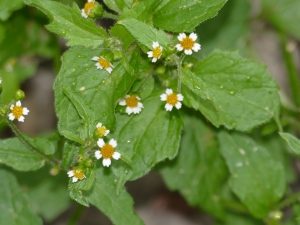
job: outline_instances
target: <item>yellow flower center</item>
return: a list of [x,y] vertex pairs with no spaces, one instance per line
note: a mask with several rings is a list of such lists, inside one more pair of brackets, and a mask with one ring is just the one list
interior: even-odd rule
[[187,37],[183,39],[180,43],[184,50],[188,50],[192,49],[192,46],[193,48],[195,42],[189,37]]
[[81,180],[85,177],[82,171],[78,169],[74,170],[73,169],[74,177],[75,177]]
[[152,50],[153,54],[153,58],[159,58],[161,56],[162,52],[160,47],[158,47],[160,46],[156,47]]
[[84,10],[87,15],[89,15],[91,10],[94,8],[94,2],[87,2],[84,7]]
[[175,106],[178,101],[177,95],[173,93],[167,96],[167,103],[168,103],[173,106]]
[[105,69],[110,68],[111,67],[110,62],[100,57],[98,60],[99,64]]
[[130,95],[132,96],[126,98],[126,105],[131,108],[137,107],[139,101],[138,100],[134,95]]
[[23,107],[19,106],[14,106],[13,110],[12,108],[12,113],[14,116],[14,117],[18,119],[19,118],[23,115]]
[[105,135],[107,129],[105,128],[107,127],[101,126],[99,127],[97,127],[97,129],[100,135],[103,136]]
[[101,153],[103,158],[111,158],[114,153],[114,148],[109,144],[105,144],[101,149]]

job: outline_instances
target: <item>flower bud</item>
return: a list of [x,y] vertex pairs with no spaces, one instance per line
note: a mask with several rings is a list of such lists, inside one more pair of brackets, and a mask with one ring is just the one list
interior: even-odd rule
[[115,50],[114,53],[114,61],[118,61],[122,59],[123,58],[123,54],[121,50]]
[[94,3],[94,7],[91,10],[89,16],[90,18],[95,20],[96,19],[101,18],[103,16],[104,10],[102,6],[102,5],[95,1]]
[[24,99],[26,95],[25,94],[22,90],[18,89],[15,93],[14,95],[14,99],[17,101],[22,100]]
[[114,53],[110,50],[103,50],[100,54],[101,58],[102,57],[106,60],[110,62],[114,59]]
[[58,175],[59,171],[59,167],[57,166],[55,166],[51,168],[49,172],[52,176],[54,176]]
[[93,167],[94,163],[95,162],[91,159],[87,159],[85,162],[85,166],[90,168]]

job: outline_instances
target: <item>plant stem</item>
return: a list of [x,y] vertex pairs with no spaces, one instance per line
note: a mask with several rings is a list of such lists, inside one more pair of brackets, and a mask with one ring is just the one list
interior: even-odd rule
[[180,93],[181,93],[181,84],[182,80],[181,82],[182,70],[182,62],[185,56],[183,53],[180,57],[179,59],[179,57],[174,55],[174,57],[173,57],[176,63],[177,67],[178,80],[177,87],[177,92]]
[[58,166],[59,166],[59,162],[56,160],[48,156],[38,149],[28,141],[28,140],[18,129],[12,121],[8,120],[7,119],[7,123],[11,128],[12,130],[16,135],[23,143],[24,144],[34,152],[39,155],[47,161],[53,165]]
[[76,225],[78,222],[80,218],[85,210],[85,207],[83,205],[79,204],[78,205],[75,211],[72,215],[67,224],[68,225]]
[[104,19],[105,18],[108,18],[116,20],[118,20],[119,16],[117,15],[115,15],[105,11],[103,14]]
[[249,213],[248,209],[241,204],[237,202],[225,200],[222,200],[222,205],[226,208],[230,210],[232,210],[236,212],[242,213],[249,214]]
[[295,106],[300,107],[300,82],[298,74],[298,72],[293,56],[292,52],[287,49],[288,42],[289,40],[288,35],[281,31],[280,30],[279,35],[281,44],[281,48],[288,75],[290,85],[292,92],[294,102]]
[[300,192],[296,192],[298,193],[291,194],[288,198],[285,199],[276,206],[276,209],[279,210],[284,208],[300,200]]

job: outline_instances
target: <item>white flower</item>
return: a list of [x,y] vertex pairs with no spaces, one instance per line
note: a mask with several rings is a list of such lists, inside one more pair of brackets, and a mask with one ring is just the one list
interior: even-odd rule
[[126,112],[129,116],[131,113],[138,114],[139,114],[144,107],[142,103],[139,101],[142,99],[137,96],[133,95],[126,95],[124,99],[122,99],[119,101],[119,105],[123,106],[127,106],[126,108]]
[[85,5],[83,9],[82,8],[81,13],[82,17],[87,18],[88,18],[89,15],[91,10],[94,8],[94,4],[95,0],[88,0],[88,1]]
[[176,47],[178,51],[180,51],[184,50],[184,53],[187,55],[191,55],[193,49],[196,53],[197,52],[201,49],[201,45],[195,42],[197,38],[197,35],[195,33],[191,33],[188,38],[185,33],[180,33],[178,37],[178,40],[181,42],[174,47]]
[[161,57],[163,48],[160,46],[158,42],[153,42],[152,47],[153,47],[152,51],[147,52],[149,58],[153,58],[152,61],[153,62],[155,62]]
[[98,68],[96,69],[104,69],[109,73],[111,73],[113,69],[113,66],[109,61],[102,57],[96,57],[96,56],[92,58],[93,61],[97,61],[98,62],[94,65]]
[[109,130],[104,126],[102,126],[102,123],[98,123],[96,127],[98,132],[100,136],[107,136],[109,134],[110,130]]
[[24,107],[24,109],[21,105],[21,102],[19,101],[17,101],[15,105],[13,103],[10,107],[11,112],[9,115],[8,114],[9,120],[13,121],[14,119],[18,119],[19,122],[24,122],[24,118],[25,119],[23,115],[28,115],[29,111],[28,109]]
[[165,101],[167,102],[165,106],[166,111],[170,111],[172,110],[174,106],[178,109],[180,109],[182,105],[181,101],[183,101],[183,97],[184,98],[182,94],[174,94],[172,89],[166,89],[166,92],[164,94],[160,95],[161,101]]
[[100,150],[95,151],[95,157],[98,159],[103,158],[102,165],[108,167],[111,165],[111,158],[113,158],[116,160],[120,159],[121,155],[120,153],[115,151],[116,146],[117,148],[117,144],[116,140],[112,139],[110,140],[108,144],[105,143],[103,139],[98,139],[97,144],[100,148]]
[[74,169],[69,171],[67,172],[69,173],[67,173],[69,177],[73,177],[72,180],[73,183],[78,181],[78,179],[81,180],[85,178],[85,176],[82,170],[78,169]]

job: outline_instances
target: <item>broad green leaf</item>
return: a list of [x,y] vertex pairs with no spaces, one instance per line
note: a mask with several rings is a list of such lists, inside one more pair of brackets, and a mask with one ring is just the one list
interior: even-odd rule
[[[279,115],[279,107],[280,103],[278,93],[278,88],[274,80],[266,73],[266,69],[264,65],[240,57],[237,52],[227,52],[215,51],[204,60],[198,63],[193,70],[193,73],[187,70],[183,70],[182,82],[192,91],[198,96],[198,103],[192,106],[200,111],[216,126],[224,125],[229,129],[235,129],[243,131],[247,131],[270,120],[271,118]],[[195,96],[186,96],[190,104],[196,101]],[[200,98],[208,100],[203,103]],[[214,106],[216,112],[209,113],[214,110]]]
[[67,39],[68,41],[67,46],[80,46],[91,47],[95,48],[101,45],[108,36],[104,29],[98,26],[91,20],[82,17],[80,10],[74,2],[72,9],[59,3],[54,1],[46,0],[25,0],[26,4],[33,6],[37,8],[43,12],[48,16],[50,20],[50,24],[45,27],[52,32],[57,34]]
[[255,217],[260,218],[264,218],[277,201],[282,197],[285,191],[285,179],[283,165],[279,162],[274,160],[270,153],[265,148],[260,146],[249,137],[239,133],[229,133],[223,130],[219,132],[218,136],[220,145],[221,152],[227,163],[231,174],[230,183],[231,188],[234,192]]
[[118,20],[118,24],[125,26],[126,28],[134,38],[136,38],[138,42],[150,49],[152,49],[152,46],[153,42],[157,42],[162,46],[165,48],[171,43],[171,41],[163,30],[158,30],[151,26],[147,24],[137,20],[133,18],[129,18],[119,21]]
[[85,205],[83,206],[89,207],[89,203],[88,201],[83,195],[82,191],[80,189],[76,188],[73,186],[69,186],[68,191],[69,189],[69,194],[72,199],[80,204]]
[[94,185],[92,190],[86,193],[87,198],[90,203],[94,205],[110,218],[114,225],[120,225],[128,224],[137,225],[144,224],[140,218],[136,214],[133,209],[133,205],[134,203],[131,197],[124,188],[118,196],[116,193],[116,184],[114,175],[111,172],[110,168],[101,168],[97,170],[96,181]]
[[264,17],[268,20],[275,26],[280,29],[285,31],[293,35],[297,38],[300,39],[300,32],[299,27],[300,13],[299,15],[300,7],[300,1],[296,0],[262,0],[262,16]]
[[164,30],[175,32],[192,32],[196,26],[208,19],[214,17],[227,1],[228,0],[201,0],[203,1],[197,0],[188,1],[176,0],[171,0],[160,9],[154,13],[153,19],[154,25]]
[[130,8],[134,1],[135,0],[104,0],[104,2],[108,7],[109,8],[119,13],[121,13],[125,7]]
[[219,151],[218,141],[213,129],[208,124],[204,122],[199,113],[194,113],[190,111],[184,114],[184,130],[178,156],[173,161],[161,164],[162,168],[159,170],[162,174],[164,180],[169,188],[174,191],[178,190],[188,201],[190,205],[200,207],[219,218],[224,219],[225,213],[221,204],[220,192],[220,188],[225,181],[228,175],[226,165]]
[[300,153],[300,140],[292,135],[288,133],[285,133],[281,132],[279,133],[281,137],[285,140],[292,151],[299,155]]
[[1,168],[0,171],[1,182],[0,189],[1,198],[0,199],[0,224],[19,225],[23,224],[38,225],[42,225],[41,219],[36,215],[34,213],[30,205],[30,202],[27,196],[24,194],[19,186],[15,177],[12,173],[5,170]]
[[23,4],[23,0],[1,0],[0,3],[0,20],[4,21],[8,19],[12,13],[14,11],[22,7],[24,3]]
[[248,26],[249,14],[251,7],[250,1],[230,0],[225,5],[220,11],[217,16],[199,25],[196,29],[201,45],[201,51],[195,54],[198,56],[204,57],[211,53],[214,49],[230,50],[234,50],[240,48],[240,52],[245,52],[247,49],[245,45],[247,40],[249,31]]
[[37,171],[31,172],[15,172],[18,181],[23,190],[28,194],[33,211],[42,217],[44,220],[49,221],[54,220],[58,216],[70,206],[71,202],[68,192],[66,188],[68,181],[67,173],[63,172],[55,176],[50,175],[49,170],[51,169],[48,167],[42,167],[44,168]]
[[9,166],[16,170],[23,171],[27,171],[36,170],[40,168],[45,164],[45,160],[39,155],[37,154],[31,149],[25,145],[17,138],[8,138],[10,139],[1,140],[0,143],[0,162]]
[[71,143],[67,141],[64,144],[63,152],[62,163],[61,165],[63,169],[70,169],[70,168],[73,164],[76,159],[77,154],[78,156],[79,151],[79,147],[74,144],[75,143]]
[[82,145],[86,144],[84,142],[84,140],[83,140],[79,137],[71,132],[64,130],[60,132],[62,133],[61,134],[67,138],[68,139],[78,143]]
[[47,139],[49,138],[40,138],[38,137],[32,138],[26,135],[24,135],[24,136],[31,145],[38,149],[38,150],[46,155],[52,155],[54,154],[56,149],[55,148],[55,143]]
[[132,164],[130,167],[119,161],[113,161],[111,170],[119,177],[120,187],[128,180],[134,180],[148,173],[157,163],[167,159],[173,159],[177,154],[179,146],[181,134],[182,122],[181,117],[177,111],[167,112],[164,108],[164,104],[160,99],[159,95],[162,94],[161,91],[155,92],[148,98],[142,101],[144,108],[140,114],[128,116],[127,114],[117,115],[117,122],[118,126],[111,136],[118,141],[117,151],[131,158]]
[[[83,139],[92,136],[97,123],[102,122],[108,129],[112,130],[115,123],[114,108],[118,101],[126,95],[132,84],[138,75],[139,50],[131,51],[128,55],[131,57],[130,64],[135,70],[135,75],[130,75],[121,64],[115,65],[115,68],[111,74],[104,70],[98,70],[95,65],[95,61],[90,60],[95,56],[101,55],[101,50],[94,50],[79,47],[71,49],[65,53],[62,59],[62,67],[54,85],[55,95],[55,104],[57,115],[59,120],[58,127],[59,131],[68,131]],[[68,87],[71,91],[72,95],[78,96],[77,102],[67,97],[63,91],[63,87]],[[83,114],[87,117],[87,121],[82,119]],[[77,111],[80,107],[80,113]],[[73,107],[75,103],[77,106]]]

